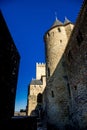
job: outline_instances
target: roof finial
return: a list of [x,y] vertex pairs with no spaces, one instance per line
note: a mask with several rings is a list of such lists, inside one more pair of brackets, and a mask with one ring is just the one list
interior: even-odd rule
[[69,21],[65,15],[65,19],[64,24],[71,23],[70,20]]
[[68,20],[66,16],[65,15],[65,20]]
[[58,20],[57,17],[57,12],[55,12],[55,16],[56,20]]

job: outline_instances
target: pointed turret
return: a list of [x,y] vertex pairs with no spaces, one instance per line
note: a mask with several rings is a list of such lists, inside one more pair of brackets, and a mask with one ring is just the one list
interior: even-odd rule
[[53,27],[61,25],[63,25],[63,23],[57,19],[57,16],[56,19],[52,26]]
[[66,18],[68,17],[65,17],[64,25],[65,24],[71,23],[71,21]]

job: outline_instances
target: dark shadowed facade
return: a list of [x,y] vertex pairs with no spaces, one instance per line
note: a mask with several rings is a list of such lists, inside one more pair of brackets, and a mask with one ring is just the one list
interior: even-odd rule
[[3,16],[1,10],[0,12],[0,119],[7,119],[11,118],[14,114],[15,99],[16,93],[17,84],[18,74],[20,60],[20,56],[18,51],[16,47],[9,31]]
[[46,79],[47,79],[45,91],[44,90],[43,96],[45,100],[46,104],[45,105],[45,110],[47,121],[47,126],[48,130],[87,130],[87,0],[84,0],[75,24],[74,28],[72,29],[70,25],[71,25],[70,21],[66,19],[65,20],[64,24],[62,24],[57,18],[53,25],[45,34],[44,40],[45,44],[46,56]]

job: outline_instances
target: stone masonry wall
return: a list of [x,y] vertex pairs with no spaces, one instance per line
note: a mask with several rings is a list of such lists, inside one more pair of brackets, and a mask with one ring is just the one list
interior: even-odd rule
[[36,79],[41,79],[41,76],[46,75],[46,69],[44,68],[47,66],[43,63],[36,63]]
[[30,115],[32,111],[36,109],[37,105],[37,97],[39,93],[42,94],[43,94],[44,89],[44,85],[30,85],[30,94],[28,96],[29,100],[28,98],[28,115]]
[[55,125],[56,127],[61,129],[62,130],[66,124],[69,124],[69,114],[68,110],[69,104],[68,97],[69,99],[67,88],[67,82],[65,78],[66,78],[66,74],[63,66],[63,60],[64,62],[63,57],[58,64],[57,68],[56,68],[54,73],[49,80],[48,84],[47,82],[46,91],[46,104],[47,102],[46,106],[47,112],[48,123],[51,124]]
[[[49,124],[55,125],[56,127],[61,129],[62,130],[65,126],[69,124],[69,110],[68,112],[69,104],[69,97],[67,89],[67,80],[65,66],[65,61],[63,55],[67,45],[67,43],[69,39],[70,34],[71,34],[70,30],[74,29],[72,27],[67,24],[68,25],[61,26],[57,26],[48,31],[45,35],[45,39],[46,55],[46,66],[47,78],[47,82],[44,94],[45,100],[46,101],[45,108],[47,116],[47,120]],[[60,27],[60,32],[59,30]]]
[[52,75],[54,71],[57,66],[57,65],[61,58],[64,51],[65,47],[67,43],[67,38],[65,30],[66,29],[62,26],[60,27],[59,28],[61,29],[61,32],[58,32],[58,28],[58,27],[52,28],[54,29],[52,29],[46,34],[45,39],[46,53],[46,60],[47,72],[49,67],[50,75],[51,76]]
[[69,84],[70,88],[70,109],[69,107],[70,115],[70,120],[72,121],[72,125],[76,128],[80,130],[86,130],[87,128],[87,1],[85,1],[80,12],[76,22],[76,24],[70,39],[69,41],[69,45],[68,45],[65,53],[66,55],[68,75]]
[[[38,95],[41,94],[42,95],[44,90],[46,86],[46,74],[45,70],[46,72],[45,64],[41,63],[36,63],[36,79],[33,79],[30,84],[29,87],[28,98],[27,102],[28,100],[27,105],[27,115],[31,115],[34,114],[36,109],[37,109],[38,105],[38,100],[37,102],[38,98]],[[41,104],[42,108],[43,106],[43,101]]]

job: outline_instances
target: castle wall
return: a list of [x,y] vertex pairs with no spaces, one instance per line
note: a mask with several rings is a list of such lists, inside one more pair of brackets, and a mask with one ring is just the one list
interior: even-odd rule
[[46,89],[46,95],[47,93],[46,97],[47,95],[46,100],[46,104],[48,123],[51,124],[52,124],[59,128],[63,129],[63,128],[65,124],[69,124],[69,113],[68,109],[69,105],[69,101],[68,99],[69,97],[67,89],[67,82],[65,78],[66,78],[66,75],[64,67],[62,66],[64,59],[62,58],[58,64],[57,68],[56,68],[54,73],[47,84]]
[[[73,129],[78,130],[86,130],[87,128],[87,77],[87,27],[87,1],[85,0],[84,1],[84,3],[80,11],[79,15],[75,24],[75,27],[70,23],[62,25],[54,26],[48,31],[45,34],[44,39],[45,43],[46,61],[46,74],[47,78],[46,87],[44,87],[43,91],[41,90],[43,94],[43,109],[45,112],[47,119],[47,123],[54,126],[58,129],[63,130],[69,130]],[[36,89],[32,88],[36,86],[31,86],[33,87],[30,87],[31,92],[29,93],[31,94],[29,98],[30,100],[29,105],[30,103],[30,111],[34,109],[37,104],[35,104],[37,100],[37,95],[39,91],[39,89],[35,90]],[[37,88],[42,86],[38,86],[37,84]],[[33,104],[35,105],[33,107],[32,103]],[[42,80],[40,81],[44,81],[46,80]]]
[[[45,108],[47,115],[47,119],[48,123],[54,125],[62,130],[64,127],[64,126],[69,124],[69,99],[68,88],[66,72],[65,65],[65,61],[63,55],[66,48],[69,37],[71,33],[70,31],[71,27],[68,25],[66,25],[61,26],[57,26],[48,31],[45,36],[45,40],[46,54],[46,65],[47,77],[47,81],[46,88],[44,93],[45,101],[46,101]],[[60,27],[60,32],[59,30]],[[69,28],[69,32],[68,30]],[[50,74],[49,72],[50,70]]]
[[28,96],[28,105],[29,103],[28,108],[28,115],[31,115],[31,112],[36,109],[38,103],[37,102],[37,98],[39,93],[42,94],[43,94],[43,93],[45,86],[46,85],[30,85],[30,92]]
[[80,12],[76,22],[76,24],[71,37],[69,41],[69,45],[67,46],[66,53],[67,68],[68,72],[68,76],[70,87],[70,118],[72,121],[73,125],[79,129],[81,129],[86,130],[87,128],[87,1],[85,1]]
[[36,115],[38,111],[39,108],[37,107],[43,107],[43,101],[40,103],[38,103],[38,95],[41,94],[42,95],[46,85],[46,76],[45,72],[46,74],[45,70],[46,72],[45,64],[41,63],[36,63],[36,79],[33,79],[30,84],[29,87],[28,97],[27,110],[27,115]]

